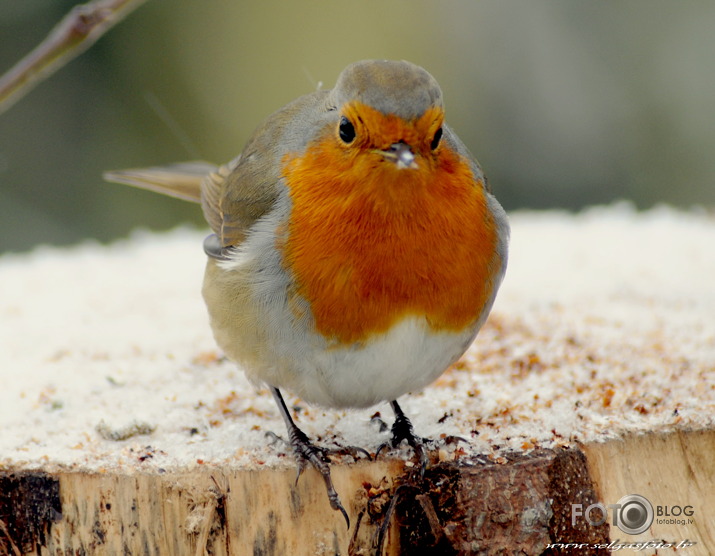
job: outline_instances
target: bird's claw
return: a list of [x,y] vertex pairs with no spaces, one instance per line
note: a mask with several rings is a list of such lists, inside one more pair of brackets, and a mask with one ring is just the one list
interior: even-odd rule
[[348,530],[350,526],[350,521],[347,513],[341,503],[338,495],[333,485],[331,474],[328,464],[330,460],[328,456],[328,450],[318,447],[311,443],[307,436],[300,429],[296,428],[289,433],[291,447],[292,447],[297,460],[298,466],[296,478],[296,484],[305,468],[309,464],[318,471],[321,475],[325,484],[329,501],[332,509],[340,511],[344,517]]
[[339,446],[341,447],[326,450],[326,453],[333,455],[333,454],[338,455],[350,455],[353,459],[357,460],[364,456],[366,458],[370,461],[372,461],[372,457],[370,453],[363,448],[356,446]]
[[447,435],[440,439],[444,442],[445,445],[454,444],[461,442],[469,445],[469,441],[463,437],[454,435]]
[[424,477],[424,475],[428,462],[428,453],[426,447],[432,440],[415,435],[413,427],[408,418],[402,413],[398,413],[391,429],[392,437],[389,442],[384,443],[379,446],[376,452],[375,460],[383,450],[389,448],[397,448],[404,440],[412,448],[417,459],[420,478]]

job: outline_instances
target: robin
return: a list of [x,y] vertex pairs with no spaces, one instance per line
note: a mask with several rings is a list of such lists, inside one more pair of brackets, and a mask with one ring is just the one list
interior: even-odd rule
[[360,61],[345,68],[333,88],[304,95],[271,115],[256,130],[239,156],[223,166],[195,163],[107,173],[106,178],[199,203],[213,232],[203,243],[208,260],[202,289],[215,339],[227,356],[241,365],[251,381],[268,386],[284,419],[300,471],[309,463],[322,474],[332,508],[347,515],[332,484],[326,449],[315,446],[294,422],[278,388],[288,389],[306,402],[332,408],[364,408],[387,400],[395,413],[391,446],[407,441],[424,469],[427,460],[423,439],[415,436],[411,423],[396,401],[399,396],[428,386],[467,350],[489,313],[506,269],[509,226],[505,212],[491,193],[480,166],[444,120],[442,93],[437,81],[422,68],[405,61]]

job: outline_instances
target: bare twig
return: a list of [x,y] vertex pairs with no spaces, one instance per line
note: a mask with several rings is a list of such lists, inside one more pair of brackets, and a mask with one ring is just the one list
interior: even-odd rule
[[87,49],[106,32],[128,14],[147,0],[95,0],[86,4],[76,6],[57,24],[44,41],[0,78],[0,113],[4,112],[38,83]]

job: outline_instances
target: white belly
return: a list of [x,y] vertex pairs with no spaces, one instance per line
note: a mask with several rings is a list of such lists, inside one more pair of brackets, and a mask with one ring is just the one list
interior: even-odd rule
[[341,348],[319,347],[304,352],[289,365],[274,369],[270,378],[274,386],[286,388],[308,402],[330,407],[367,407],[383,401],[394,400],[405,393],[421,389],[439,377],[449,365],[461,356],[473,339],[478,330],[472,329],[459,333],[433,332],[422,318],[407,318],[391,329],[387,334],[364,345]]

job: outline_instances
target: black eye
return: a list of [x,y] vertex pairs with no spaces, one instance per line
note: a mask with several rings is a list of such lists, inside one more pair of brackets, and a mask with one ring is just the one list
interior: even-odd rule
[[439,144],[442,137],[443,133],[442,127],[441,127],[436,131],[431,143],[430,148],[433,150],[437,148]]
[[344,116],[342,116],[340,121],[339,128],[339,133],[341,140],[347,144],[351,143],[355,139],[356,133],[353,124]]

